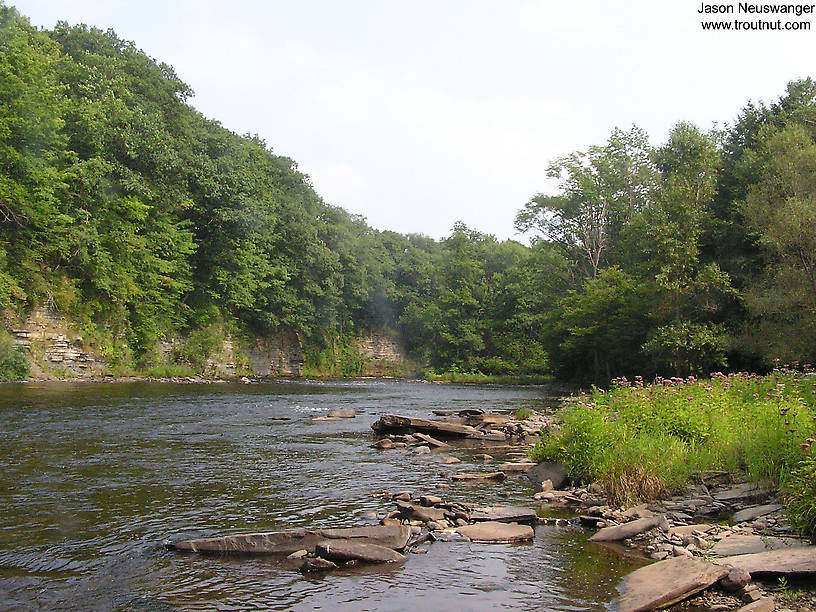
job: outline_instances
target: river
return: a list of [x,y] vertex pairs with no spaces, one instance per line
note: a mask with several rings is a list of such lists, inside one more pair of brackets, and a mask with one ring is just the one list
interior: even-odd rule
[[[351,381],[240,385],[41,383],[0,385],[0,610],[402,610],[453,611],[503,609],[536,610],[601,610],[614,596],[619,577],[640,564],[586,541],[587,534],[579,528],[538,526],[533,544],[434,543],[427,554],[411,554],[403,566],[368,566],[307,579],[278,558],[232,558],[179,554],[164,549],[165,539],[305,527],[375,524],[366,514],[394,509],[371,493],[381,489],[429,492],[466,501],[532,504],[532,487],[523,477],[481,486],[454,485],[441,493],[433,487],[456,472],[483,469],[473,458],[479,449],[454,449],[462,464],[446,466],[435,456],[418,456],[404,450],[378,451],[371,448],[371,423],[386,412],[429,417],[434,409],[455,410],[473,406],[503,412],[525,407],[539,410],[551,402],[543,388],[436,385],[409,382]],[[311,418],[339,408],[355,408],[360,414],[353,419],[314,422]]]

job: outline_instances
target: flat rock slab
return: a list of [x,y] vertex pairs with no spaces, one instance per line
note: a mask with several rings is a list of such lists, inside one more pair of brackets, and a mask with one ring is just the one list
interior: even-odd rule
[[709,552],[718,556],[729,556],[762,553],[774,550],[778,550],[803,547],[803,541],[793,538],[787,538],[771,537],[752,535],[732,535],[716,543]]
[[300,530],[235,535],[220,537],[179,541],[168,544],[169,548],[181,551],[204,552],[235,554],[289,554],[303,549],[314,554],[316,544],[327,539],[347,539],[394,549],[401,549],[405,547],[411,534],[409,527],[404,525],[395,526],[377,526],[342,529]]
[[752,575],[767,575],[771,576],[790,575],[816,575],[816,546],[804,546],[797,548],[783,549],[760,553],[731,556],[716,560],[716,563],[744,569]]
[[435,439],[429,435],[418,432],[413,435],[419,439],[436,448],[440,448],[445,449],[450,448],[450,445],[441,441]]
[[456,529],[457,533],[475,542],[506,543],[528,541],[534,539],[534,529],[527,525],[510,524],[499,522],[489,521],[476,524],[463,526]]
[[750,483],[743,483],[717,493],[712,497],[717,501],[731,503],[756,501],[770,496],[770,491],[766,489],[762,489]]
[[536,464],[526,471],[527,476],[534,486],[537,492],[542,491],[541,483],[547,480],[551,481],[554,489],[559,489],[567,482],[568,476],[566,468],[563,464],[555,462],[541,462]]
[[533,523],[537,522],[537,516],[535,511],[528,508],[512,506],[494,505],[495,506],[481,507],[474,510],[469,514],[470,521],[477,521],[481,522],[485,521],[507,523],[515,522],[524,523]]
[[469,482],[488,481],[501,481],[505,480],[507,476],[504,472],[494,472],[490,473],[463,473],[452,475],[453,480]]
[[391,563],[405,561],[405,556],[387,547],[345,539],[332,539],[318,542],[315,547],[316,554],[331,561],[344,561],[357,560],[369,563]]
[[697,558],[687,557],[675,557],[639,569],[626,576],[618,589],[621,595],[611,603],[611,608],[623,612],[642,612],[663,608],[679,602],[710,586],[728,574],[728,568],[710,563]]
[[381,416],[379,420],[371,425],[372,429],[379,432],[402,432],[406,431],[428,433],[448,437],[465,437],[480,433],[474,428],[466,425],[442,421],[437,421],[390,414]]
[[670,535],[678,535],[682,537],[690,535],[695,531],[703,533],[708,533],[714,529],[714,525],[705,523],[684,525],[671,527],[669,531]]
[[499,466],[499,470],[506,473],[525,473],[530,469],[536,464],[530,463],[518,462],[520,463],[504,463]]
[[776,605],[774,599],[770,598],[761,598],[761,599],[742,607],[737,610],[737,612],[774,612],[776,609]]
[[736,523],[750,521],[770,513],[778,511],[782,509],[781,504],[765,504],[746,508],[737,512],[733,516],[733,521]]
[[654,528],[658,526],[660,522],[660,516],[653,516],[640,519],[619,525],[607,527],[600,530],[588,540],[592,542],[603,542],[623,540],[634,536]]

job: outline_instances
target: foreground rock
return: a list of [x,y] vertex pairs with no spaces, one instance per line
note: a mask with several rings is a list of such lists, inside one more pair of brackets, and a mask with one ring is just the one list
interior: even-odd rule
[[716,560],[717,564],[727,565],[745,570],[752,575],[777,576],[791,575],[804,576],[816,576],[816,546],[803,546],[803,547],[769,551],[761,553],[739,555],[721,558]]
[[405,560],[405,556],[389,548],[374,544],[370,544],[344,539],[326,540],[316,544],[315,552],[318,556],[331,561],[347,561],[356,560],[368,563],[388,563],[401,562]]
[[383,416],[377,421],[371,425],[372,429],[381,433],[408,433],[418,432],[445,437],[465,437],[481,434],[478,430],[472,427],[462,424],[389,414]]
[[624,540],[647,531],[656,527],[660,524],[660,517],[654,516],[640,519],[619,525],[607,527],[600,530],[588,540],[592,542],[600,542]]
[[641,568],[625,577],[618,589],[622,595],[612,602],[612,608],[624,612],[636,612],[660,609],[679,602],[712,585],[730,572],[728,568],[690,557],[677,557]]
[[402,525],[339,529],[299,530],[236,535],[212,538],[186,540],[168,543],[168,548],[181,551],[225,553],[232,554],[289,554],[302,550],[314,553],[317,544],[327,540],[346,540],[385,547],[394,550],[400,550],[405,547],[411,534],[410,527]]
[[525,541],[531,541],[534,537],[534,529],[527,525],[521,525],[513,523],[506,523],[489,521],[480,523],[458,527],[455,531],[461,535],[475,542],[500,543],[509,543]]

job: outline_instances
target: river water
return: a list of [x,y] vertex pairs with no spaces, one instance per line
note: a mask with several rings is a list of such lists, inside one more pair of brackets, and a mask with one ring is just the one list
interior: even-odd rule
[[[462,459],[461,465],[445,466],[437,455],[418,456],[404,450],[378,451],[369,447],[373,439],[370,425],[384,412],[429,417],[434,409],[455,410],[473,406],[503,412],[525,407],[539,410],[551,402],[543,388],[436,385],[406,382],[355,381],[245,385],[101,384],[79,383],[0,385],[0,610],[429,610],[600,610],[613,598],[620,577],[641,563],[585,541],[588,534],[577,528],[538,526],[534,543],[515,545],[434,542],[427,554],[413,554],[400,566],[367,566],[307,579],[279,558],[229,558],[174,553],[163,548],[166,539],[317,526],[350,526],[376,523],[365,515],[376,511],[381,516],[393,508],[371,493],[381,489],[437,492],[435,484],[449,481],[452,472],[485,469],[472,458],[479,449],[457,448],[449,453]],[[441,496],[469,501],[532,504],[532,488],[526,479],[516,478],[499,485],[454,485]],[[337,408],[356,408],[358,417],[335,422],[311,420]]]

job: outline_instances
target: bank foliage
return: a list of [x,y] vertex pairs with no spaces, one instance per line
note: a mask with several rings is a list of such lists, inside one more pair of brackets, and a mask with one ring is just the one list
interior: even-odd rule
[[515,225],[531,242],[501,241],[457,223],[443,240],[372,229],[364,220],[322,200],[293,160],[277,153],[258,136],[235,134],[189,105],[191,90],[173,70],[110,31],[58,23],[51,31],[34,29],[15,9],[0,2],[0,307],[7,323],[44,304],[66,314],[82,333],[83,342],[121,371],[166,369],[158,342],[173,340],[175,365],[195,372],[225,334],[241,339],[293,329],[304,342],[308,371],[354,372],[359,369],[352,339],[375,329],[399,338],[421,372],[470,380],[545,376],[602,383],[618,376],[697,376],[720,368],[770,370],[775,359],[813,361],[816,343],[816,87],[810,79],[792,82],[777,103],[747,105],[724,131],[708,132],[681,121],[658,147],[640,129],[614,130],[606,142],[552,161],[547,172],[560,185],[554,193],[534,195],[519,211]]
[[534,458],[564,461],[575,481],[601,483],[612,502],[624,504],[656,499],[680,491],[695,473],[716,469],[744,473],[753,481],[783,491],[794,523],[816,538],[816,490],[814,486],[814,421],[816,417],[816,372],[803,373],[780,368],[765,376],[744,373],[728,374],[716,373],[709,379],[671,377],[645,384],[639,377],[633,381],[618,379],[607,392],[597,388],[572,398],[563,412],[561,426],[545,433],[533,452]]

